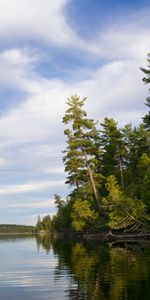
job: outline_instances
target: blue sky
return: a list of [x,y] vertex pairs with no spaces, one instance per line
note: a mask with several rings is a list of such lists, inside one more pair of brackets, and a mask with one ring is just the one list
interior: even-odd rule
[[64,196],[69,192],[69,188],[64,185],[65,180],[64,167],[62,161],[62,151],[65,146],[64,129],[61,121],[66,109],[65,99],[75,92],[82,97],[88,96],[86,107],[89,117],[102,121],[106,116],[115,118],[121,126],[127,123],[138,125],[146,111],[144,104],[145,99],[148,94],[148,88],[143,85],[140,66],[146,66],[146,57],[150,49],[150,2],[145,0],[141,1],[87,0],[0,0],[0,142],[0,223],[35,224],[38,215],[53,214],[55,210],[54,203],[54,193]]

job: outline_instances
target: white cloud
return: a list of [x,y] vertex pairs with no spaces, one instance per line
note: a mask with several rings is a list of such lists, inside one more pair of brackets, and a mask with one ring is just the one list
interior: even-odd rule
[[47,42],[51,42],[55,43],[59,45],[64,45],[67,43],[69,43],[73,33],[66,23],[64,17],[63,10],[65,6],[68,2],[68,0],[43,0],[45,1],[37,0],[19,0],[0,0],[0,34],[1,38],[5,39],[9,39],[11,34],[11,39],[18,38],[24,40],[32,38],[32,39],[36,40],[40,39]]
[[24,193],[29,193],[34,192],[47,190],[53,187],[59,187],[64,185],[64,180],[58,180],[44,181],[40,180],[42,181],[35,181],[23,184],[13,185],[11,185],[0,187],[0,195],[8,195]]
[[87,95],[89,97],[89,101],[87,103],[88,110],[90,114],[101,120],[106,116],[110,116],[114,117],[122,124],[129,122],[136,124],[140,123],[143,115],[144,109],[144,102],[146,95],[146,90],[142,82],[142,73],[139,69],[139,61],[125,60],[127,61],[116,61],[109,63],[103,67],[99,69],[94,73],[92,78],[84,82],[78,84],[77,90],[83,95]]
[[[62,119],[66,109],[65,99],[71,95],[77,93],[82,96],[88,96],[86,108],[90,117],[101,120],[106,116],[114,117],[121,125],[128,122],[139,124],[145,109],[144,102],[148,92],[140,79],[144,76],[138,68],[146,63],[146,54],[150,48],[150,29],[146,26],[149,19],[149,12],[142,11],[140,17],[136,14],[135,19],[128,18],[123,23],[117,16],[115,24],[107,25],[102,33],[99,27],[91,40],[84,40],[77,36],[74,30],[66,23],[64,9],[70,0],[0,0],[0,38],[4,43],[8,41],[15,46],[0,52],[0,84],[5,85],[9,88],[13,87],[25,93],[21,100],[7,112],[1,113],[0,124],[0,166],[4,168],[11,167],[10,174],[8,169],[4,185],[0,190],[1,199],[6,198],[16,197],[24,199],[32,193],[31,203],[17,202],[11,204],[15,209],[27,206],[41,209],[44,204],[47,208],[47,200],[42,203],[33,201],[34,193],[41,191],[48,194],[51,189],[56,188],[56,192],[60,189],[64,190],[63,169],[60,164],[64,142]],[[32,42],[37,41],[43,48],[43,41],[47,43],[51,56],[51,45],[53,44],[57,47],[67,47],[77,59],[75,49],[81,50],[77,55],[81,54],[87,64],[86,69],[76,65],[76,72],[71,64],[68,72],[70,78],[46,78],[35,71],[45,52],[44,47],[42,54],[32,49]],[[18,179],[21,172],[23,184],[12,184]],[[53,180],[44,180],[43,176],[50,176]],[[17,41],[22,42],[25,47],[19,47]]]
[[9,208],[15,208],[20,209],[18,208],[22,209],[24,208],[29,209],[27,208],[32,209],[33,209],[33,210],[38,208],[45,209],[50,209],[55,208],[55,206],[54,199],[50,199],[46,200],[41,199],[37,201],[28,202],[28,201],[25,203],[9,203]]
[[[146,95],[146,90],[141,80],[142,76],[141,72],[139,68],[141,60],[129,60],[115,61],[108,63],[95,71],[90,72],[90,79],[84,79],[80,82],[66,82],[62,80],[45,79],[35,74],[33,70],[29,68],[29,60],[28,53],[17,49],[8,52],[2,54],[11,63],[8,65],[12,72],[11,76],[14,84],[18,81],[15,76],[19,77],[19,82],[21,88],[28,92],[29,96],[15,108],[11,110],[0,119],[0,131],[1,143],[0,147],[25,143],[46,142],[49,140],[50,143],[62,143],[64,138],[63,133],[62,118],[65,112],[66,107],[65,100],[71,94],[77,93],[83,96],[88,96],[87,108],[91,115],[99,119],[103,119],[107,115],[117,116],[118,121],[122,123],[127,122],[132,122],[137,124],[142,116],[145,108],[143,103]],[[20,62],[20,56],[23,57],[23,66]],[[18,66],[18,75],[16,75],[16,65]],[[134,119],[128,120],[131,115]],[[14,60],[18,62],[13,65]]]
[[55,167],[45,168],[43,170],[44,173],[53,174],[63,174],[64,176],[64,167],[60,167],[54,166]]
[[148,10],[147,8],[140,11],[141,12],[135,11],[130,14],[126,15],[122,19],[118,14],[113,22],[114,23],[108,23],[101,31],[101,27],[97,26],[97,31],[94,32],[93,37],[89,42],[89,40],[85,40],[82,46],[86,48],[83,50],[85,50],[103,58],[110,60],[126,59],[141,60],[143,61],[143,54],[146,55],[150,48],[150,38],[149,40],[150,32],[149,23],[150,7]]
[[136,31],[128,31],[125,29],[119,28],[119,23],[118,25],[118,29],[115,31],[110,31],[103,33],[103,36],[101,40],[100,39],[100,44],[104,46],[102,52],[105,53],[105,58],[108,54],[113,59],[121,58],[126,60],[127,59],[131,59],[136,60],[143,59],[143,53],[147,53],[149,49],[150,45],[150,41],[149,41],[148,37],[150,34],[150,30],[144,31],[137,27]]
[[24,100],[2,117],[0,121],[1,125],[0,133],[5,145],[5,143],[28,142],[40,140],[50,135],[55,135],[54,128],[59,130],[59,128],[55,121],[61,119],[64,106],[63,95],[65,99],[67,95],[65,88],[65,84],[58,80],[45,80],[34,73],[32,65],[34,58],[30,57],[30,50],[29,52],[22,49],[11,49],[0,54],[0,65],[2,65],[0,80],[1,84],[3,82],[8,83],[8,87],[11,83],[15,87],[29,94]]
[[150,45],[149,37],[150,31],[148,28],[149,20],[149,9],[144,9],[139,12],[135,11],[121,19],[118,14],[112,24],[108,23],[101,31],[101,27],[97,23],[97,31],[93,32],[93,38],[90,40],[81,38],[76,32],[76,27],[73,28],[68,22],[69,19],[66,20],[65,10],[65,6],[69,5],[70,0],[36,0],[36,5],[34,0],[0,0],[0,37],[4,40],[10,40],[13,42],[18,40],[28,44],[35,41],[43,42],[44,41],[49,45],[53,44],[59,47],[65,47],[72,46],[71,51],[73,51],[77,48],[84,51],[84,54],[93,54],[105,58],[111,58],[115,59],[119,57],[130,58],[138,58],[142,56],[144,51],[148,52]]
[[0,52],[0,64],[1,68],[0,75],[0,84],[5,84],[9,87],[10,86],[17,88],[22,91],[28,93],[34,92],[34,85],[32,86],[30,82],[30,78],[34,83],[34,76],[35,76],[33,71],[34,67],[34,65],[40,58],[39,53],[33,52],[31,49],[27,48],[11,48],[11,49],[3,51]]
[[2,168],[6,167],[10,165],[10,160],[7,159],[3,157],[0,157],[0,167]]

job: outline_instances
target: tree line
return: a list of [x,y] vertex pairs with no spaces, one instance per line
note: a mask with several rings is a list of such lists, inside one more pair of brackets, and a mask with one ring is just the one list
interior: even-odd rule
[[18,234],[22,233],[20,234],[27,233],[25,234],[35,233],[36,229],[35,226],[22,225],[10,224],[0,224],[0,234],[15,234],[20,233]]
[[[58,211],[52,220],[52,227],[58,231],[69,231],[90,232],[114,230],[121,231],[138,231],[150,229],[150,108],[150,97],[147,97],[146,104],[148,111],[139,126],[134,126],[130,123],[121,128],[118,126],[118,122],[112,118],[105,117],[103,122],[96,121],[88,117],[84,107],[87,98],[81,99],[79,96],[75,95],[68,98],[67,103],[68,108],[63,118],[63,123],[66,127],[64,131],[66,139],[66,147],[63,152],[63,161],[67,175],[66,182],[70,187],[70,192],[66,199],[62,199],[59,195],[55,194],[55,203]],[[150,52],[147,58],[148,65],[147,69],[140,68],[144,75],[143,81],[146,85],[150,83]]]
[[36,230],[37,234],[39,232],[50,232],[51,230],[51,217],[48,215],[47,215],[42,218],[41,217],[39,214],[36,225]]

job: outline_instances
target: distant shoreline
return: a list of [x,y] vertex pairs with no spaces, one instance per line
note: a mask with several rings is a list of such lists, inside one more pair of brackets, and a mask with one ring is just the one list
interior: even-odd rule
[[35,235],[38,233],[28,232],[22,233],[18,232],[14,232],[10,233],[6,232],[7,233],[0,233],[0,235]]
[[23,235],[32,234],[36,233],[36,227],[31,225],[25,225],[9,224],[0,224],[0,235]]

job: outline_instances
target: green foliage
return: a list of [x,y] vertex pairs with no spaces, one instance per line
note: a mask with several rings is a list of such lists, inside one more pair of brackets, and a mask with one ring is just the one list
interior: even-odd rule
[[44,216],[42,220],[40,216],[38,216],[38,218],[36,226],[36,230],[37,232],[41,231],[50,232],[51,228],[51,218],[49,215],[45,216]]
[[47,254],[48,254],[51,248],[51,235],[49,234],[37,234],[36,236],[36,240],[38,251],[42,245],[42,248],[46,250]]
[[126,152],[125,143],[123,139],[123,135],[120,129],[117,128],[117,123],[114,119],[106,117],[101,125],[102,128],[100,132],[101,132],[100,140],[101,140],[102,155],[102,159],[103,173],[106,177],[110,175],[114,174],[122,186],[123,188],[124,186],[124,167],[126,156]]
[[147,133],[142,123],[138,128],[132,128],[131,124],[127,124],[122,130],[124,138],[126,150],[126,157],[124,163],[124,189],[126,193],[129,197],[137,198],[140,199],[141,197],[141,193],[139,188],[141,180],[141,177],[138,166],[139,160],[143,153],[147,153],[148,156],[149,150],[147,137]]
[[6,234],[4,233],[11,234],[18,234],[16,233],[22,234],[26,234],[35,233],[36,229],[35,226],[20,225],[12,224],[0,224],[0,233]]
[[139,185],[138,185],[141,198],[146,205],[148,214],[150,211],[150,157],[146,154],[148,153],[143,153],[139,160],[138,164],[139,178]]
[[62,241],[55,241],[53,244],[54,252],[58,259],[58,262],[55,268],[55,275],[56,279],[61,278],[66,269],[71,276],[72,281],[75,282],[75,286],[74,290],[71,288],[67,290],[68,299],[79,299],[102,300],[145,299],[145,300],[149,298],[150,290],[149,282],[150,278],[150,263],[149,265],[150,256],[149,247],[144,247],[144,243],[127,243],[109,244],[89,242],[87,243],[72,242],[70,243]]
[[68,199],[65,201],[58,195],[56,193],[55,198],[55,202],[57,209],[57,214],[53,217],[52,222],[52,226],[53,230],[59,231],[60,232],[65,231],[69,231],[71,228],[71,209],[72,205],[71,201],[68,201]]
[[[116,120],[106,117],[98,129],[98,122],[88,118],[84,106],[86,98],[81,99],[79,96],[75,95],[67,99],[67,109],[63,119],[63,123],[66,127],[64,131],[66,139],[66,149],[63,151],[64,155],[63,160],[67,174],[66,184],[70,186],[71,190],[65,201],[59,196],[55,194],[55,203],[57,208],[57,212],[52,221],[53,227],[59,231],[66,231],[71,230],[82,231],[103,230],[107,228],[111,229],[132,230],[141,230],[150,218],[150,129],[150,112],[143,118],[143,122],[138,127],[134,127],[130,124],[126,124],[123,128],[118,128],[118,124]],[[145,75],[143,79],[144,83],[150,84],[150,52],[148,55],[148,69],[141,68]],[[146,106],[150,108],[150,98],[148,96]]]
[[73,228],[77,231],[81,231],[85,230],[88,225],[90,222],[91,221],[97,217],[97,215],[91,208],[91,207],[90,203],[86,200],[77,199],[74,203],[73,208],[72,215],[71,213],[72,220],[72,224]]
[[84,193],[84,199],[92,200],[92,201],[96,200],[98,208],[99,206],[98,188],[100,187],[101,183],[100,179],[102,179],[98,171],[99,162],[98,159],[100,155],[100,150],[98,145],[99,141],[99,134],[96,128],[96,123],[92,119],[88,119],[85,111],[83,108],[86,98],[84,98],[81,100],[79,96],[75,95],[68,98],[67,105],[69,106],[63,119],[63,124],[70,126],[64,132],[67,137],[67,146],[64,152],[65,154],[63,160],[65,164],[65,170],[68,174],[66,183],[75,188],[75,193],[77,198],[81,198]]
[[116,180],[115,176],[111,175],[107,179],[106,187],[109,193],[107,197],[103,199],[104,203],[107,207],[109,215],[109,222],[108,224],[111,229],[124,229],[132,227],[139,219],[139,223],[140,225],[141,214],[142,216],[145,212],[145,206],[143,202],[139,200],[131,198],[129,198],[121,191],[119,186]]
[[[150,130],[150,97],[147,97],[146,102],[146,104],[149,109],[148,113],[144,116],[143,120],[145,127],[149,132]],[[148,53],[147,58],[148,65],[148,69],[143,68],[139,68],[144,72],[144,74],[147,76],[143,78],[143,80],[145,84],[149,84],[150,82],[150,53]],[[150,89],[149,90],[150,92]]]

